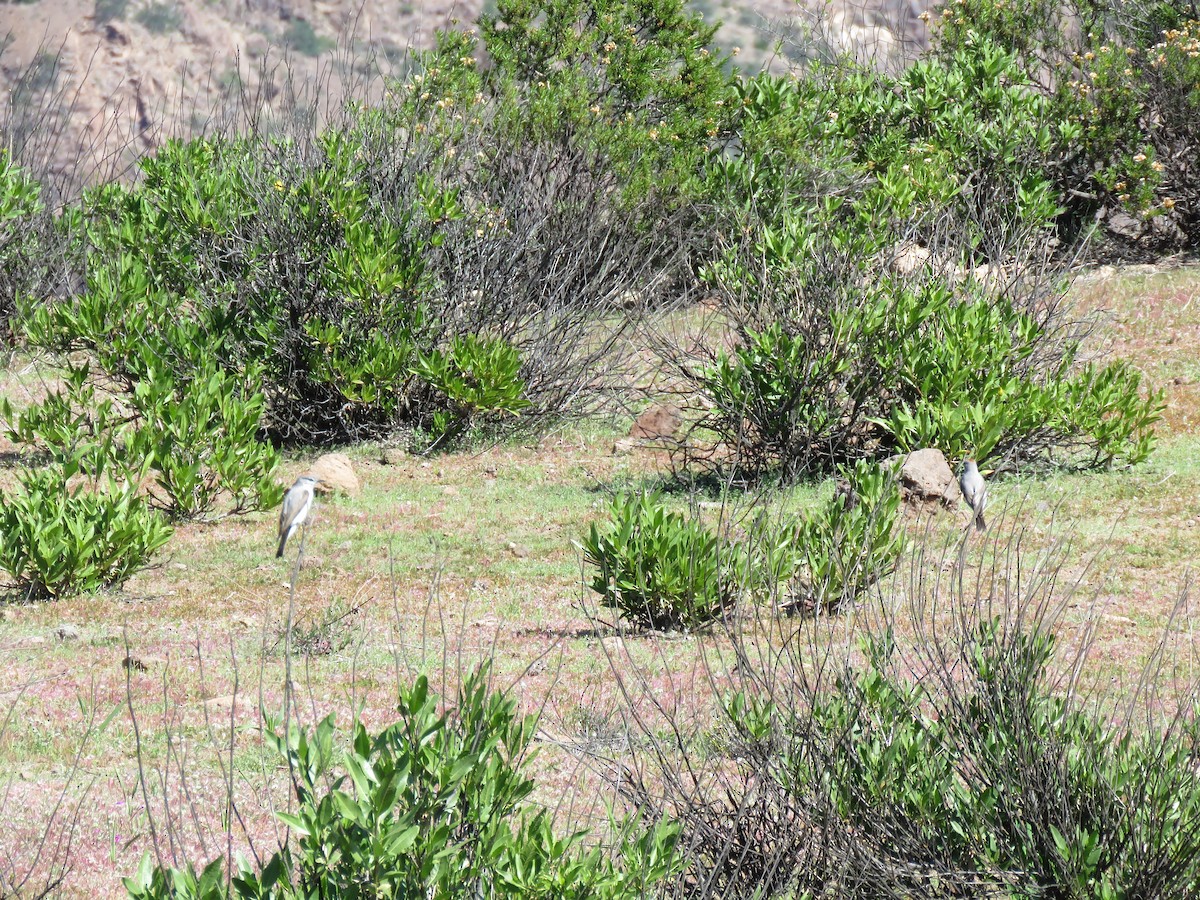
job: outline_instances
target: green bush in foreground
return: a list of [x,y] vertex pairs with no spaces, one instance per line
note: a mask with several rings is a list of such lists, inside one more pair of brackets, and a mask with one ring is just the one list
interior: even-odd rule
[[31,599],[52,599],[117,587],[146,565],[153,552],[166,543],[172,533],[172,528],[138,491],[138,480],[119,480],[105,470],[103,450],[99,462],[86,463],[81,459],[53,464],[48,468],[20,474],[18,491],[0,491],[0,569],[14,577],[18,589]]
[[643,897],[675,871],[676,828],[664,822],[639,832],[632,822],[623,827],[612,855],[582,847],[583,833],[557,835],[547,810],[534,811],[528,800],[535,783],[523,771],[530,759],[536,718],[518,716],[515,701],[488,689],[486,667],[466,678],[452,712],[442,712],[424,676],[400,691],[397,722],[373,734],[358,723],[349,746],[335,750],[336,731],[331,716],[310,732],[294,726],[268,736],[294,776],[295,812],[278,814],[295,838],[258,870],[241,861],[227,888],[220,858],[203,869],[157,869],[148,854],[136,875],[124,881],[133,900],[246,900],[269,897],[284,900],[318,897],[369,900],[418,897],[451,900],[467,897],[621,900]]
[[[662,755],[652,792],[633,789],[652,809],[679,817],[689,854],[683,882],[712,884],[712,897],[836,897],[848,900],[898,900],[920,896],[1104,899],[1195,896],[1200,884],[1200,784],[1195,773],[1198,731],[1193,697],[1178,714],[1133,723],[1118,709],[1116,722],[1095,707],[1096,697],[1076,694],[1050,664],[1055,640],[1036,623],[1030,631],[978,617],[979,607],[961,610],[961,631],[919,630],[917,647],[900,646],[890,629],[874,634],[843,660],[821,655],[815,635],[796,635],[777,655],[739,655],[738,686],[726,698],[730,746],[701,776],[675,771],[677,746]],[[646,741],[653,748],[672,730],[661,728]]]
[[607,606],[617,609],[635,627],[665,629],[700,627],[716,619],[729,600],[725,572],[729,567],[729,554],[737,552],[698,520],[666,509],[658,493],[642,493],[618,496],[611,504],[612,523],[603,529],[594,523],[582,544],[586,560],[598,569],[590,585]]

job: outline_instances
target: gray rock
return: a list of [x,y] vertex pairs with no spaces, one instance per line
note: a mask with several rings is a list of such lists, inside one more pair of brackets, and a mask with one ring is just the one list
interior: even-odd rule
[[902,494],[906,500],[956,502],[959,492],[955,476],[942,451],[934,448],[928,448],[890,458],[887,463],[896,471]]
[[1108,213],[1105,224],[1109,231],[1119,237],[1129,240],[1135,240],[1143,234],[1144,224],[1142,220],[1119,209]]

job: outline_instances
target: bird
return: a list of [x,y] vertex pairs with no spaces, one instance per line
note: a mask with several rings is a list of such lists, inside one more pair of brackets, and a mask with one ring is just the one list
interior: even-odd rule
[[967,459],[964,463],[963,471],[960,476],[960,487],[963,497],[974,512],[974,518],[975,530],[982,532],[987,528],[984,515],[987,499],[987,487],[974,459]]
[[283,556],[286,543],[296,528],[305,524],[310,513],[314,498],[314,489],[318,479],[305,475],[298,478],[285,494],[281,510],[279,524],[279,541],[276,557],[279,558]]

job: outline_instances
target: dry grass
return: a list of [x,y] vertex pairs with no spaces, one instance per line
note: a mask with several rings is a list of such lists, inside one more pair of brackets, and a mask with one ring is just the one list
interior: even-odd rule
[[[613,455],[623,428],[611,425],[552,436],[539,443],[429,459],[391,454],[386,465],[377,446],[350,451],[364,488],[359,497],[322,498],[307,536],[293,598],[289,565],[273,559],[275,515],[273,511],[180,528],[153,568],[131,580],[122,594],[0,608],[0,709],[11,713],[0,742],[0,799],[8,826],[0,834],[0,856],[29,860],[34,838],[54,811],[75,829],[63,897],[122,896],[121,878],[151,845],[151,827],[164,839],[166,810],[197,809],[196,820],[180,821],[184,851],[204,860],[226,849],[220,830],[230,781],[245,822],[235,827],[235,844],[269,852],[276,834],[270,810],[286,796],[284,774],[261,752],[259,709],[280,710],[287,663],[281,642],[290,610],[298,643],[309,651],[290,660],[300,714],[310,722],[330,711],[346,724],[357,710],[371,726],[388,720],[397,682],[425,670],[444,694],[474,662],[492,657],[498,684],[515,689],[526,710],[542,712],[542,752],[536,763],[540,800],[580,823],[600,823],[605,809],[597,760],[620,760],[630,699],[644,711],[679,705],[688,718],[708,716],[714,684],[729,678],[719,635],[620,637],[590,617],[580,555],[573,543],[603,510],[608,488],[661,474],[666,460],[649,449]],[[1090,676],[1115,697],[1127,692],[1171,617],[1200,545],[1200,435],[1196,412],[1200,351],[1200,271],[1180,270],[1095,275],[1076,287],[1081,304],[1110,309],[1112,351],[1142,367],[1152,385],[1165,388],[1168,406],[1157,453],[1138,469],[1094,475],[1011,479],[993,487],[994,531],[1023,528],[1032,546],[1066,535],[1073,541],[1066,574],[1083,580],[1062,621],[1068,645],[1096,626]],[[912,537],[953,541],[966,520],[951,514],[910,517]],[[1185,609],[1168,678],[1188,675],[1197,648]],[[4,384],[15,403],[43,389],[31,370],[14,363]],[[827,639],[849,643],[856,622],[846,617],[828,622]],[[831,487],[801,487],[779,503],[802,506]],[[137,716],[147,778],[141,790],[132,712]],[[779,628],[763,624],[762,641],[784,640]],[[284,482],[307,465],[297,458],[287,464]],[[885,596],[900,597],[900,583],[885,587]]]

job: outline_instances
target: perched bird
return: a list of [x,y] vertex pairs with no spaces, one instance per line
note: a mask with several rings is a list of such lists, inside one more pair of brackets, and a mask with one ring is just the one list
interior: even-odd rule
[[279,542],[276,556],[282,558],[287,540],[299,526],[304,525],[310,513],[314,498],[314,489],[318,479],[305,475],[298,478],[285,495],[281,509],[279,525]]
[[967,459],[964,464],[963,470],[960,476],[960,487],[963,497],[974,512],[974,523],[977,531],[984,531],[986,527],[984,515],[987,499],[987,486],[977,467],[976,461],[972,459]]

